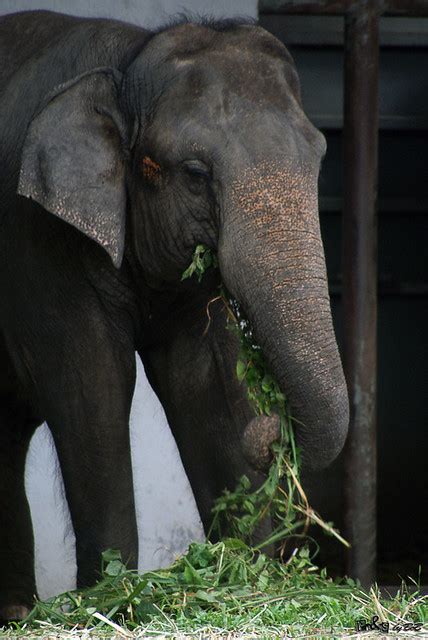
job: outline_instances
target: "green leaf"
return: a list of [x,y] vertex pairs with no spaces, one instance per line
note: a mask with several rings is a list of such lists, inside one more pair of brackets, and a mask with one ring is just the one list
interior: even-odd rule
[[245,378],[245,374],[247,369],[247,365],[245,361],[241,360],[238,360],[236,366],[236,373],[237,377],[240,382]]
[[151,617],[159,615],[158,609],[150,602],[143,601],[137,606],[135,611],[137,619],[144,623],[150,621]]
[[195,271],[196,268],[194,264],[192,263],[183,273],[181,279],[182,281],[191,277]]
[[106,575],[111,576],[117,576],[126,571],[126,568],[121,561],[122,560],[114,560],[110,562],[106,565],[105,571],[104,571]]
[[186,582],[188,585],[202,584],[203,582],[200,576],[193,566],[190,563],[186,556],[184,556],[184,560],[186,564],[183,574]]
[[122,561],[121,560],[121,551],[112,549],[108,549],[103,552],[102,553],[102,560],[105,562],[110,562],[116,560]]
[[225,547],[230,550],[244,550],[248,548],[247,546],[241,539],[237,538],[225,538],[224,543]]
[[262,591],[265,591],[268,586],[269,582],[269,575],[267,571],[263,571],[260,575],[258,579],[257,584],[258,588]]
[[181,279],[182,281],[191,277],[195,274],[200,283],[205,272],[205,271],[211,267],[218,267],[218,261],[216,256],[211,249],[202,244],[196,245],[193,255],[192,262],[182,274]]
[[199,590],[195,592],[195,597],[200,600],[210,603],[212,603],[216,601],[216,596],[213,594],[206,591]]

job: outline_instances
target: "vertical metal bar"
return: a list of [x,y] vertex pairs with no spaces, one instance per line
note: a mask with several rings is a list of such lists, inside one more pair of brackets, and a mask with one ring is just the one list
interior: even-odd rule
[[344,195],[343,260],[344,282],[343,308],[344,312],[344,363],[349,392],[351,413],[350,432],[345,455],[346,484],[345,489],[347,534],[352,546],[348,559],[348,573],[367,587],[375,580],[376,560],[376,381],[377,265],[377,231],[376,208],[378,132],[378,75],[379,41],[378,33],[379,9],[377,0],[355,0],[345,17],[344,118]]

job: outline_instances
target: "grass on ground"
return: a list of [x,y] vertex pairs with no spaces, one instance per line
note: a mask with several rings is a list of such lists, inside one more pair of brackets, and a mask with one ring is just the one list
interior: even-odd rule
[[117,552],[109,551],[104,554],[104,566],[100,582],[92,588],[68,592],[44,602],[38,602],[26,621],[3,632],[3,637],[58,637],[65,634],[77,636],[90,632],[97,636],[124,637],[157,636],[179,637],[184,633],[206,638],[232,634],[247,635],[255,638],[268,637],[294,638],[299,637],[334,638],[354,634],[357,621],[371,622],[372,616],[378,616],[377,624],[388,623],[390,631],[400,629],[401,637],[416,637],[410,630],[403,636],[404,624],[428,625],[428,598],[419,594],[416,585],[409,589],[403,586],[393,598],[383,599],[375,588],[367,594],[351,580],[334,581],[312,564],[307,548],[298,549],[287,563],[281,563],[255,551],[236,538],[216,543],[195,543],[190,545],[188,552],[169,568],[140,575],[125,568]]

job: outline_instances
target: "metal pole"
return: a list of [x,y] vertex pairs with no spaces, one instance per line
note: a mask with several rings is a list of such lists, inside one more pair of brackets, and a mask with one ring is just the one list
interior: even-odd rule
[[346,485],[345,489],[347,534],[352,546],[348,559],[348,573],[367,587],[374,581],[376,566],[376,372],[377,274],[377,232],[376,209],[378,132],[378,115],[379,3],[375,0],[355,0],[345,17],[344,118],[344,187],[343,260],[344,282],[343,304],[344,318],[344,362],[350,400],[350,431],[345,454]]

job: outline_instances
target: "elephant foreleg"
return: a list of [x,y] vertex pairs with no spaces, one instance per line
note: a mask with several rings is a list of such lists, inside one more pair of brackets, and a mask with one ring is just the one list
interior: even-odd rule
[[129,436],[129,417],[135,380],[135,353],[131,343],[124,344],[123,333],[115,335],[113,327],[100,314],[93,323],[88,321],[85,327],[71,326],[66,347],[51,355],[48,374],[38,371],[37,378],[45,418],[52,433],[57,451],[76,540],[77,582],[79,588],[94,583],[100,574],[102,552],[108,548],[120,549],[124,562],[134,569],[137,565],[138,545]]

